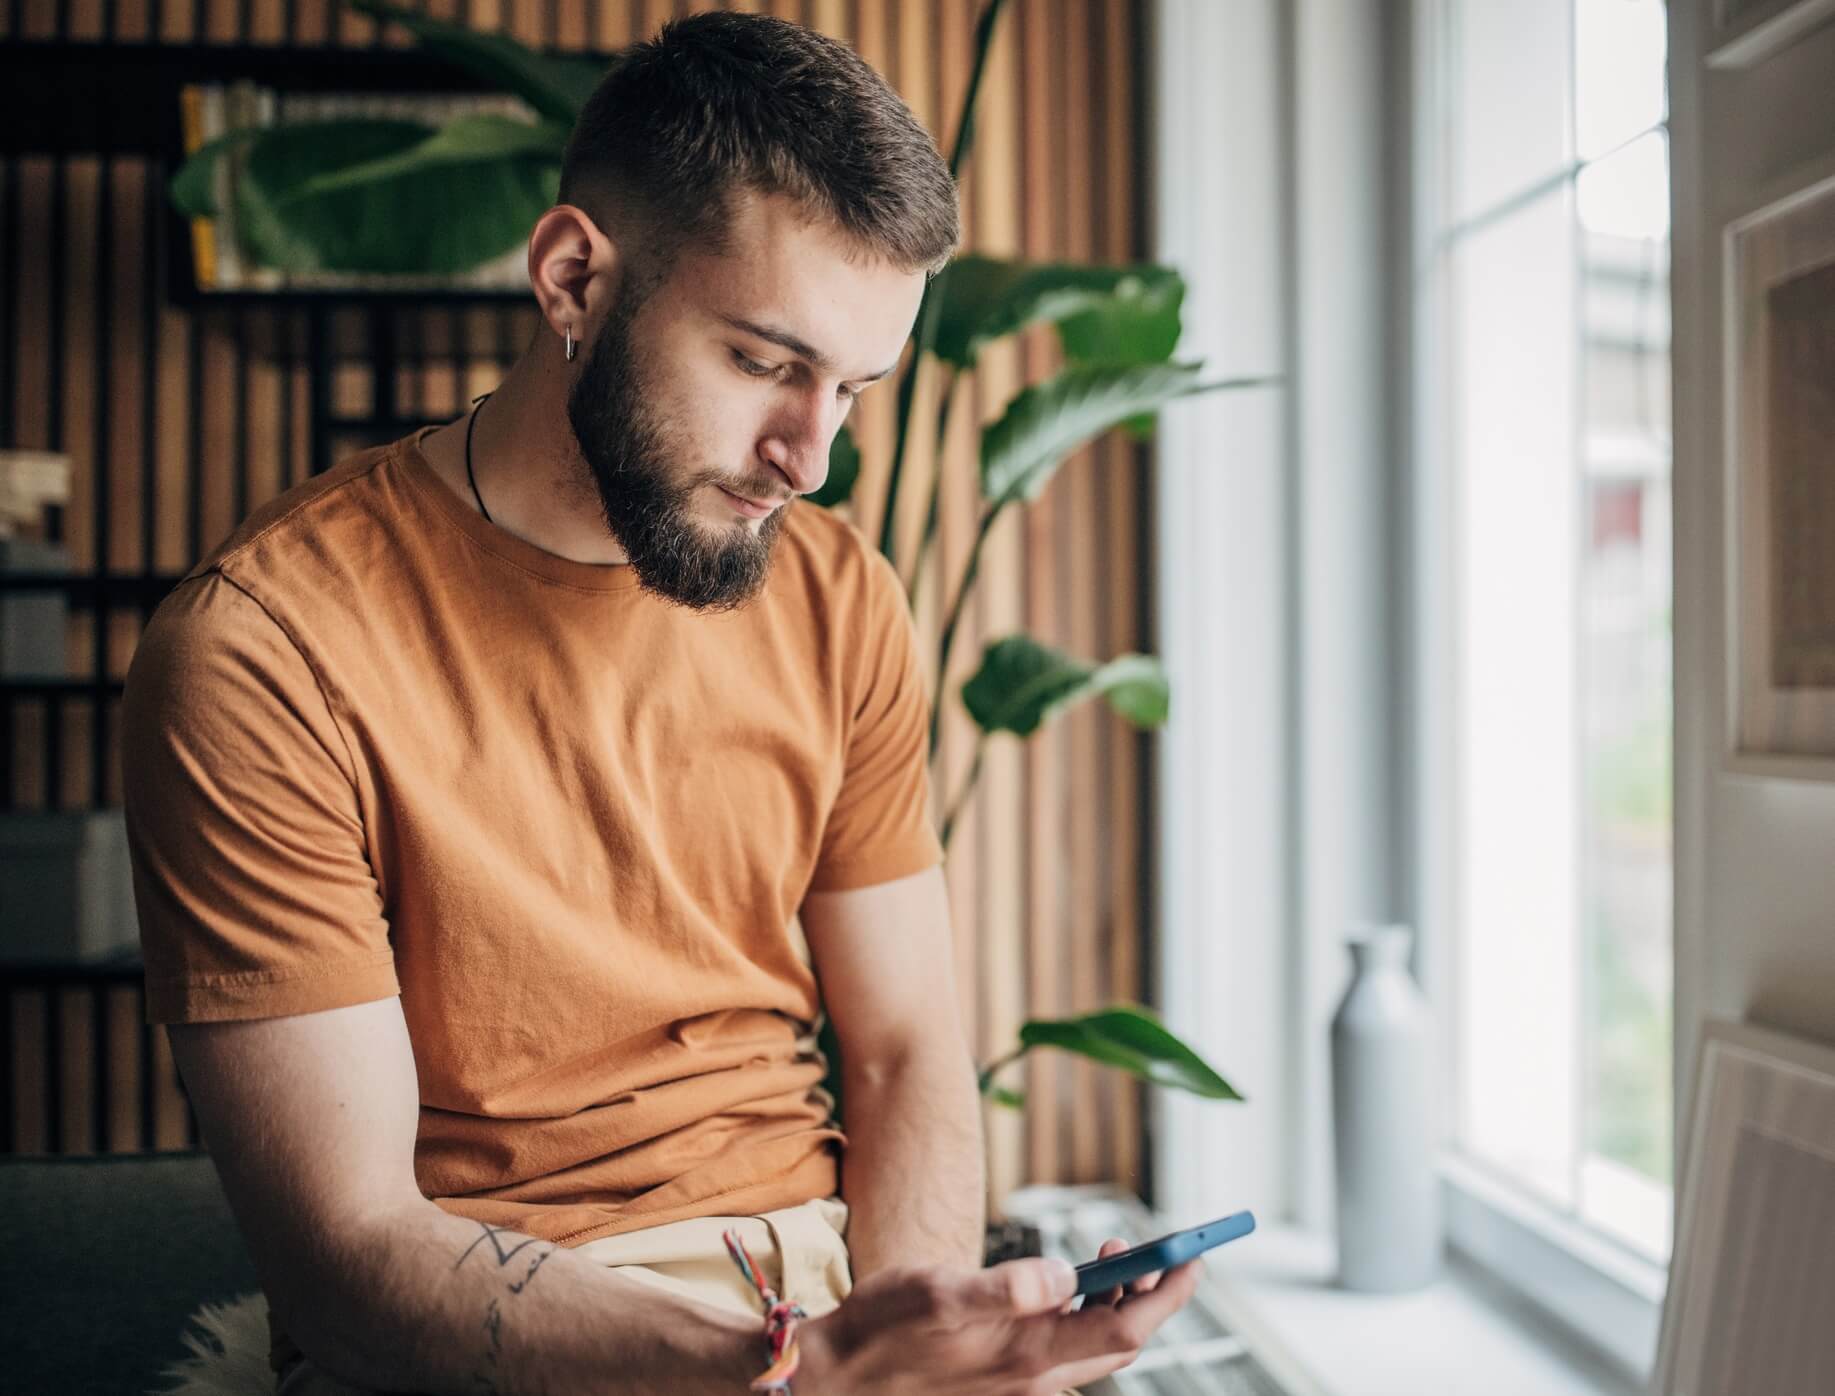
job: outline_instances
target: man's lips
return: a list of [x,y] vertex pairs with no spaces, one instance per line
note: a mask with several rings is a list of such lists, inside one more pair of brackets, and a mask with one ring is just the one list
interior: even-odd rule
[[717,486],[731,503],[735,509],[749,517],[760,518],[767,516],[776,508],[781,501],[761,502],[753,500],[748,497],[736,494],[722,486]]

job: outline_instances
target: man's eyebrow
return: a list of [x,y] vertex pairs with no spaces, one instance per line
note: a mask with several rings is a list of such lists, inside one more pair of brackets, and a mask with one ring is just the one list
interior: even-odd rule
[[[834,360],[791,332],[748,320],[742,317],[721,313],[719,317],[734,328],[786,349],[804,359],[823,372],[834,372]],[[889,375],[896,368],[895,364],[856,381],[875,382]]]

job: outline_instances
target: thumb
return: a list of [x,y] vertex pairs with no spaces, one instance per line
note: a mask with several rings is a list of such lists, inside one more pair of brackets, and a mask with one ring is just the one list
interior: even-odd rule
[[978,1272],[968,1287],[974,1301],[981,1305],[1015,1314],[1032,1314],[1050,1311],[1074,1295],[1076,1284],[1075,1270],[1068,1262],[1057,1258],[1026,1258],[1001,1263]]

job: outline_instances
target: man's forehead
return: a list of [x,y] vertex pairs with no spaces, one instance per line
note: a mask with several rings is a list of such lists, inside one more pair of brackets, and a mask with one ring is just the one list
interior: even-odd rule
[[777,259],[737,243],[729,255],[701,255],[678,266],[678,282],[697,312],[720,328],[762,339],[804,359],[823,372],[865,382],[882,376],[895,364],[913,322],[923,289],[922,273],[901,274],[889,268],[813,254],[802,259]]

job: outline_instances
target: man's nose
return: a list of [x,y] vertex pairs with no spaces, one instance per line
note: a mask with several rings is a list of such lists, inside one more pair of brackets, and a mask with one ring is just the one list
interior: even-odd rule
[[786,403],[782,414],[774,420],[762,444],[761,453],[786,476],[796,493],[807,494],[820,488],[827,476],[829,446],[838,427],[845,404],[838,400],[825,405],[818,393],[797,394],[794,405]]

